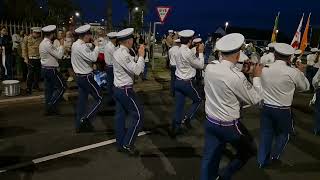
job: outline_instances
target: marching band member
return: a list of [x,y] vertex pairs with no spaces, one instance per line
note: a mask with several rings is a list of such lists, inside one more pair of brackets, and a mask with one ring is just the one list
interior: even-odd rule
[[43,41],[39,44],[39,51],[40,55],[43,74],[45,86],[45,95],[46,115],[53,115],[57,114],[57,106],[63,95],[66,89],[66,85],[62,75],[58,70],[59,66],[58,59],[62,59],[64,53],[63,44],[63,39],[60,40],[60,45],[57,49],[53,45],[53,41],[55,37],[56,25],[50,25],[42,28],[43,34],[44,32],[44,37]]
[[[116,111],[115,122],[116,138],[117,146],[119,151],[134,156],[138,155],[139,151],[134,146],[136,138],[143,124],[144,117],[143,106],[139,101],[136,94],[133,89],[134,75],[138,75],[142,73],[144,69],[145,64],[144,60],[145,50],[143,45],[141,45],[138,51],[138,59],[136,63],[133,56],[131,56],[129,52],[133,45],[133,36],[134,28],[129,28],[121,31],[117,33],[117,39],[120,43],[120,47],[113,53],[114,59],[113,65],[114,77],[114,96],[116,103]],[[126,115],[130,121],[128,129],[125,129],[126,123]]]
[[[195,32],[192,30],[186,30],[179,32],[179,34],[181,43],[181,47],[179,49],[179,58],[177,58],[175,76],[176,74],[175,89],[175,115],[173,119],[172,126],[172,137],[174,137],[182,132],[181,129],[182,122],[188,129],[192,128],[191,123],[190,123],[196,113],[201,105],[202,99],[199,94],[195,87],[194,79],[196,75],[196,69],[203,69],[204,65],[204,54],[203,56],[204,48],[204,44],[199,45],[199,57],[197,58],[190,48],[192,44],[192,38]],[[189,97],[193,102],[190,108],[184,116],[184,106],[186,97]]]
[[[291,107],[295,90],[302,91],[307,91],[309,88],[309,83],[304,74],[304,65],[297,63],[296,68],[292,68],[290,64],[291,57],[294,53],[294,49],[290,45],[282,43],[277,43],[274,45],[275,53],[275,57],[276,61],[267,68],[263,70],[261,78],[262,82],[262,86],[264,91],[263,96],[264,102],[261,117],[261,131],[258,158],[259,167],[263,168],[271,164],[271,162],[277,164],[281,162],[280,158],[283,153],[293,131],[293,121],[291,111]],[[272,150],[273,140],[275,140],[274,148]]]
[[[74,72],[76,73],[79,95],[77,107],[76,126],[76,133],[87,132],[92,132],[94,129],[91,123],[91,121],[95,116],[101,104],[102,100],[102,93],[99,85],[95,82],[93,72],[92,63],[97,61],[97,59],[99,52],[98,46],[95,46],[93,51],[89,48],[87,44],[92,43],[92,34],[90,30],[91,26],[89,25],[79,26],[75,31],[79,35],[79,39],[72,45],[71,61]],[[93,97],[95,101],[93,106],[87,112],[88,96],[89,94]]]
[[114,57],[113,55],[114,53],[117,49],[117,33],[115,32],[111,32],[107,34],[107,36],[109,39],[109,40],[105,46],[104,55],[104,59],[106,64],[107,82],[107,90],[109,94],[110,99],[109,102],[110,104],[113,100],[113,90],[114,84],[113,86],[114,78],[113,67]]
[[[208,65],[205,72],[205,93],[206,97],[205,108],[206,115],[205,128],[205,140],[204,151],[201,170],[201,180],[211,180],[217,178],[227,180],[231,179],[232,175],[246,164],[249,159],[256,154],[256,149],[254,141],[248,130],[246,128],[240,121],[240,106],[242,101],[250,105],[259,103],[261,100],[262,89],[260,79],[260,77],[263,66],[259,65],[255,65],[254,72],[253,85],[248,81],[244,75],[236,66],[240,57],[240,51],[245,39],[243,35],[236,33],[223,36],[216,44],[216,48],[221,52],[222,58],[221,63]],[[219,166],[226,144],[229,143],[237,150],[235,158],[224,168],[221,174],[218,174]]]
[[180,39],[175,39],[174,42],[173,47],[170,48],[168,53],[169,55],[170,64],[171,76],[171,83],[170,81],[171,87],[171,93],[174,97],[175,91],[174,89],[176,76],[175,77],[176,66],[176,62],[179,57],[179,49],[181,45],[181,43]]

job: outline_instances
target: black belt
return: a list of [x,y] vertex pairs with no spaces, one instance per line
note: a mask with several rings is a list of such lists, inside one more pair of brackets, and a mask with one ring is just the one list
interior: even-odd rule
[[280,109],[286,109],[290,110],[291,108],[291,106],[277,106],[269,104],[265,104],[264,102],[263,106],[271,108]]
[[195,78],[187,79],[182,79],[177,77],[177,80],[187,81],[191,81]]
[[83,74],[76,73],[76,76],[83,77],[90,75],[93,75],[93,73]]
[[47,69],[52,70],[53,69],[57,69],[59,67],[47,66],[42,66],[43,69]]
[[223,121],[216,118],[209,117],[208,114],[206,117],[208,121],[214,124],[222,126],[232,126],[236,125],[239,121],[241,119],[238,119],[230,121]]
[[133,87],[133,85],[127,85],[125,86],[117,87],[115,88],[124,89],[132,89]]

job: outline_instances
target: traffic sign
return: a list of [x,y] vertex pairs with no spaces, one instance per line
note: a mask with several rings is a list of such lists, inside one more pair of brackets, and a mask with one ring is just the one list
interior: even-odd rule
[[157,9],[158,15],[160,19],[161,22],[163,23],[167,17],[171,8],[170,6],[158,6]]

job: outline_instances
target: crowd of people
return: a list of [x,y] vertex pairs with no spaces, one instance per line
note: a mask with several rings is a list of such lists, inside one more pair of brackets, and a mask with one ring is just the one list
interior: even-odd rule
[[[30,29],[30,35],[24,30],[19,31],[11,36],[6,27],[0,27],[0,63],[1,61],[0,70],[0,81],[17,79],[26,83],[25,95],[32,95],[33,90],[39,91],[43,90],[38,83],[43,81],[43,77],[41,71],[41,67],[39,50],[39,46],[44,37],[40,27],[34,27]],[[71,47],[77,38],[77,34],[72,31],[66,31],[65,29],[57,30],[57,34],[53,43],[54,48],[58,48],[62,43],[64,48],[64,54],[61,60],[59,58],[59,71],[61,71],[64,78],[69,82],[73,82],[75,79],[75,74],[72,68],[71,61]],[[103,53],[106,40],[107,40],[104,28],[99,28],[94,37],[94,41],[100,48],[98,60],[94,65],[94,70],[103,70],[105,65]],[[152,51],[148,50],[153,47],[149,43],[148,38],[135,32],[134,37],[133,53],[137,52],[138,44],[146,44],[147,60],[152,56]],[[142,76],[142,80],[147,80],[148,66],[147,65]]]
[[[194,30],[185,30],[177,32],[169,30],[168,35],[162,43],[167,55],[167,65],[171,71],[171,92],[175,102],[175,109],[171,125],[170,136],[174,138],[186,133],[192,128],[193,120],[205,100],[205,140],[203,156],[201,166],[201,180],[211,180],[217,178],[225,180],[231,179],[233,174],[242,168],[251,157],[258,155],[258,167],[265,168],[277,163],[282,163],[280,159],[291,136],[294,132],[294,126],[291,107],[295,91],[307,91],[313,86],[316,93],[315,106],[316,112],[314,135],[320,135],[320,92],[318,88],[320,80],[319,61],[319,49],[313,48],[307,58],[307,66],[300,58],[304,52],[284,43],[270,43],[265,49],[265,54],[261,56],[255,54],[252,45],[246,45],[244,36],[237,33],[228,34],[216,40],[213,45],[212,37],[205,42],[199,37],[195,37]],[[133,88],[135,76],[146,73],[149,56],[148,44],[136,36],[133,28],[124,29],[118,32],[110,32],[106,34],[99,32],[97,38],[93,38],[90,25],[84,25],[77,28],[75,32],[77,39],[73,38],[73,33],[57,32],[56,25],[50,25],[43,28],[32,28],[32,34],[23,38],[23,32],[13,38],[13,46],[11,38],[6,35],[6,29],[1,29],[0,44],[2,48],[2,58],[5,58],[4,69],[5,78],[9,79],[14,77],[14,71],[8,61],[21,43],[21,58],[27,66],[27,89],[30,94],[34,88],[38,89],[41,69],[45,85],[45,107],[47,116],[53,116],[59,113],[59,103],[66,88],[66,78],[70,81],[76,80],[79,93],[76,114],[76,121],[75,125],[76,133],[90,132],[94,131],[93,121],[102,103],[103,96],[102,89],[106,88],[110,101],[115,103],[116,112],[115,117],[115,132],[118,151],[134,156],[140,153],[135,147],[136,138],[144,122],[143,102],[139,100]],[[260,123],[260,144],[257,148],[253,137],[241,121],[244,117],[241,112],[244,105],[258,105],[262,108]],[[236,155],[224,169],[219,172],[219,164],[227,143],[231,144],[236,151]],[[192,99],[192,104],[185,113],[184,109],[186,98]],[[93,96],[94,102],[91,108],[87,108],[89,95]],[[97,75],[95,71],[104,72],[104,76]],[[62,66],[66,71],[62,72]],[[209,59],[213,55],[214,59]]]
[[[257,155],[257,163],[260,168],[266,168],[270,166],[278,165],[282,163],[280,159],[291,136],[295,134],[293,117],[291,107],[295,92],[304,92],[309,91],[315,94],[311,104],[315,104],[315,124],[313,132],[316,136],[320,134],[319,130],[320,114],[319,98],[320,92],[318,88],[320,79],[319,62],[319,49],[310,47],[311,52],[307,53],[300,50],[295,50],[291,45],[283,43],[271,43],[259,53],[252,43],[246,45],[244,35],[236,33],[230,34],[218,39],[213,44],[210,37],[205,44],[200,37],[194,38],[195,31],[189,30],[177,32],[179,38],[173,38],[173,43],[168,52],[171,72],[171,91],[175,99],[175,114],[173,119],[171,132],[173,137],[183,134],[192,127],[192,120],[203,100],[205,100],[205,142],[201,167],[201,180],[222,179],[231,179],[234,174],[243,167],[250,158]],[[260,121],[260,141],[257,149],[253,137],[241,121],[244,117],[242,111],[244,105],[257,105],[262,109]],[[226,145],[231,144],[236,151],[235,156],[223,170],[219,170],[219,164]],[[184,113],[184,106],[186,97],[192,100],[191,108]],[[302,60],[302,56],[307,54],[307,62]],[[213,58],[205,59],[212,54]],[[174,37],[171,33],[169,30],[169,36]],[[203,83],[199,83],[203,77]],[[208,45],[213,48],[206,48]],[[199,75],[202,71],[203,75]]]

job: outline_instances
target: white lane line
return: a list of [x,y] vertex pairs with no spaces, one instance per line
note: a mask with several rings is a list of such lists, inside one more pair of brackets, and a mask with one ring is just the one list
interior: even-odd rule
[[[94,144],[85,146],[78,148],[62,152],[47,156],[35,159],[30,162],[32,163],[20,163],[0,170],[0,173],[3,173],[9,170],[16,169],[23,167],[24,167],[27,165],[33,164],[37,164],[55,159],[74,154],[101,147],[112,144],[116,142],[116,139],[112,139],[110,140],[109,140]],[[139,137],[142,136],[152,133],[149,131],[143,131],[138,134]]]

